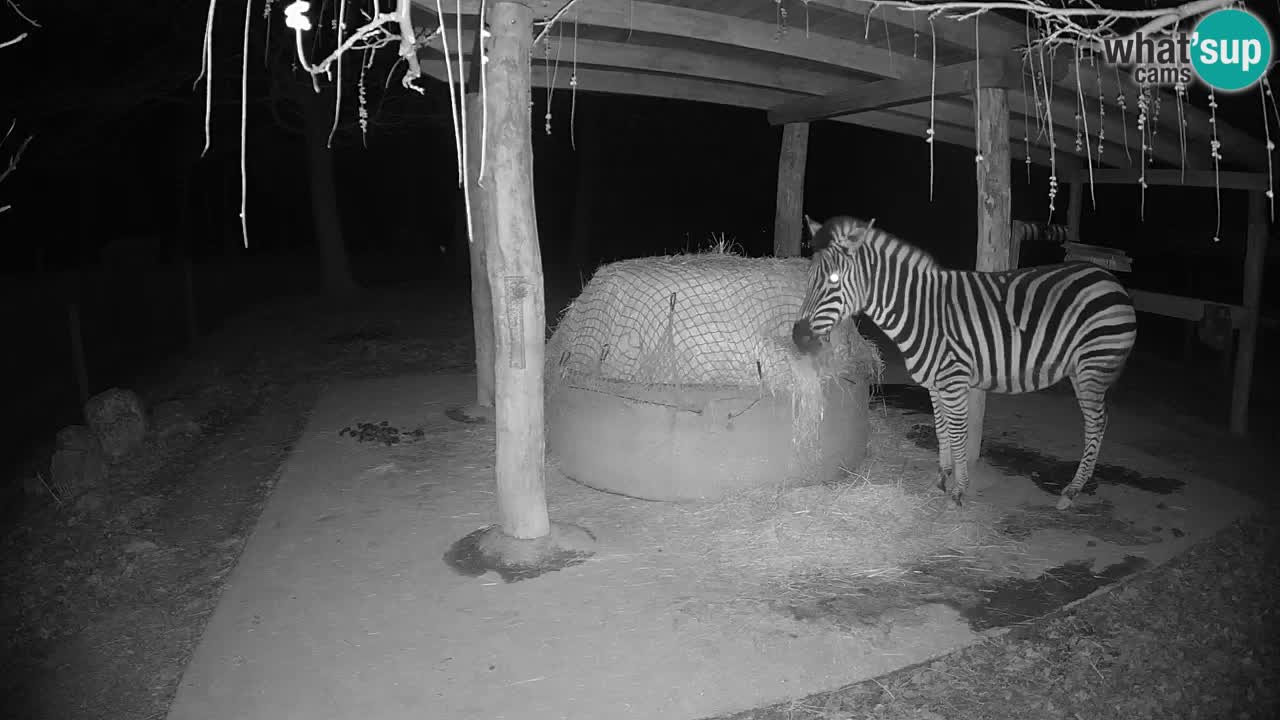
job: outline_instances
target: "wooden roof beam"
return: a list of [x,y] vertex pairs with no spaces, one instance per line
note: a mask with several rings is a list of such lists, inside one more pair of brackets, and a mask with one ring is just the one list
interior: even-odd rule
[[[976,142],[974,107],[954,100],[936,101],[931,109],[927,101],[897,108],[896,112],[901,116],[910,116],[919,118],[927,124],[931,112],[936,123],[942,121],[957,127],[963,127],[969,134],[968,147],[973,148]],[[1010,143],[1024,150],[1019,156],[1024,160],[1026,156],[1026,145],[1043,148],[1045,152],[1044,156],[1032,154],[1033,162],[1038,162],[1038,158],[1045,157],[1044,165],[1048,166],[1049,144],[1048,136],[1038,127],[1034,118],[1010,111]],[[1057,150],[1053,153],[1059,167],[1065,162],[1085,166],[1086,160],[1082,154],[1078,155],[1074,152],[1074,135],[1071,129],[1055,124],[1054,142]],[[1123,148],[1112,140],[1106,140],[1104,154],[1105,164],[1116,166],[1127,166]],[[1098,161],[1096,153],[1092,159],[1095,165]]]
[[[658,34],[690,40],[715,43],[808,60],[879,77],[899,77],[930,68],[929,62],[853,40],[846,40],[814,33],[807,37],[802,33],[790,33],[779,36],[776,23],[743,19],[723,14],[657,3],[627,0],[592,0],[575,5],[561,18],[562,22]],[[461,14],[474,16],[479,13],[480,0],[461,0]],[[548,18],[568,0],[553,0],[539,13]],[[412,0],[421,11],[435,17],[435,4],[426,0]],[[451,17],[457,10],[458,2],[448,2],[442,6],[446,16]]]
[[[875,24],[889,24],[905,30],[910,30],[957,47],[971,49],[975,47],[975,18],[960,19],[940,18],[930,27],[928,11],[909,11],[894,7],[887,7],[870,0],[807,0],[809,5],[836,13],[866,18],[871,12],[870,21]],[[984,54],[1006,52],[1011,45],[1026,42],[1023,34],[1014,39],[1004,26],[995,26],[995,31],[988,33],[988,27],[994,24],[984,15],[977,36],[981,38]]]
[[[940,18],[933,23],[932,31],[938,38],[958,47],[977,51],[979,37],[982,45],[981,55],[1026,42],[1026,27],[1016,20],[992,13],[984,13],[976,18],[980,24],[975,33],[974,18],[959,20]],[[1078,78],[1081,86],[1096,99],[1099,82],[1104,96],[1109,100],[1109,116],[1116,113],[1115,97],[1123,90],[1136,117],[1136,89],[1131,84],[1118,82],[1118,73],[1114,68],[1100,73],[1092,64],[1078,66],[1073,56],[1056,63],[1066,66],[1067,73],[1056,80],[1055,86],[1068,91],[1074,104]],[[1217,129],[1223,157],[1242,166],[1257,169],[1266,168],[1265,142],[1219,120]],[[1212,134],[1208,112],[1184,103],[1184,116],[1188,122],[1187,133],[1189,142],[1193,138],[1207,150]],[[914,29],[922,33],[930,31],[927,19],[910,17],[919,14],[880,6],[875,12],[874,20]],[[876,7],[875,3],[864,0],[808,0],[811,4],[827,9],[863,15]],[[1157,91],[1170,117],[1177,117],[1172,109],[1177,102],[1176,94],[1160,87]],[[1176,153],[1171,159],[1167,153],[1158,151],[1157,156],[1172,164],[1179,161]],[[1175,125],[1173,145],[1177,146]],[[1108,122],[1108,134],[1112,132]]]
[[[1173,169],[1146,169],[1145,180],[1148,185],[1175,186],[1206,188],[1219,187],[1223,189],[1258,191],[1269,190],[1269,178],[1266,173],[1244,172],[1218,172],[1202,170],[1184,172]],[[1092,182],[1096,185],[1109,184],[1137,184],[1144,173],[1137,169],[1123,168],[1094,169],[1091,178],[1087,167],[1069,171],[1064,178],[1065,182]]]
[[[595,40],[578,40],[574,49],[579,67],[592,66],[660,73],[779,89],[787,89],[814,94],[823,93],[848,81],[848,76],[843,76],[834,68],[830,72],[800,68],[782,63],[767,65],[729,54],[722,55],[677,48],[660,48],[637,43],[623,43]],[[438,36],[427,43],[420,52],[423,57],[440,55],[443,46]],[[475,40],[475,30],[463,30],[464,55],[470,57]],[[450,60],[456,59],[456,35],[450,32]],[[562,55],[559,62],[563,74],[571,64]],[[532,59],[536,66],[546,62],[539,52]]]
[[[777,39],[773,23],[746,21],[723,15],[651,3],[636,2],[634,16],[628,14],[626,0],[595,0],[567,12],[564,20],[615,28],[663,34],[695,41],[706,41],[782,54],[832,65],[833,78],[840,68],[874,74],[894,73],[895,77],[929,72],[930,63],[856,42],[842,41],[816,34],[807,39],[794,33]],[[815,71],[783,70],[752,60],[736,60],[725,70],[738,74],[754,67],[762,82],[752,83],[770,85],[775,76],[791,81],[803,76],[806,92],[822,73]],[[989,14],[982,16],[981,35],[984,47],[991,38],[1024,41],[1023,26]],[[1072,118],[1075,110],[1063,114],[1068,105],[1074,107],[1075,79],[1072,61],[1053,64],[1066,75],[1056,85],[1069,91],[1070,98],[1055,92],[1055,119]],[[1223,156],[1239,161],[1241,155],[1253,152],[1249,143],[1242,144],[1242,134],[1220,123]],[[1159,133],[1155,138],[1155,158],[1172,165],[1183,163],[1175,134]],[[943,26],[963,25],[972,29],[971,21],[957,21],[943,18],[934,22],[939,35],[970,46],[974,44],[967,33],[941,32]],[[702,55],[695,50],[684,50],[684,60],[710,71],[702,76],[715,76],[719,57],[709,56],[699,64],[693,56]],[[1123,137],[1120,115],[1113,106],[1105,119],[1108,136]],[[1115,98],[1114,81],[1105,71],[1102,75],[1105,97]],[[463,15],[479,13],[479,0],[463,0]],[[870,63],[844,62],[851,58],[864,57],[868,49],[879,61]],[[1207,167],[1201,158],[1190,156],[1185,160],[1188,168]],[[668,50],[629,45],[623,47],[638,48],[660,57]],[[434,5],[423,2],[418,9],[434,17]],[[552,13],[563,4],[563,0],[555,0],[543,13]],[[1255,167],[1261,155],[1251,156],[1245,167]],[[1196,115],[1189,107],[1186,115],[1194,124]],[[1191,145],[1208,145],[1206,140]]]
[[[578,89],[584,91],[676,99],[764,110],[790,96],[785,91],[732,85],[706,80],[579,68],[577,75]],[[928,119],[886,111],[869,111],[858,115],[835,118],[834,121],[892,131],[899,134],[916,134],[923,139]],[[960,127],[944,120],[934,119],[935,137],[937,142],[973,148],[974,138],[972,127]],[[447,78],[444,59],[429,56],[421,61],[422,72],[442,82]],[[548,85],[545,73],[535,72],[532,76],[534,86],[544,89]],[[567,73],[559,73],[554,79],[554,88],[568,90]],[[1047,163],[1047,154],[1033,145],[1032,152],[1037,162]],[[1012,150],[1014,157],[1021,160],[1027,156],[1023,145],[1019,143]],[[1071,161],[1059,152],[1059,166]]]
[[997,56],[974,62],[965,62],[917,73],[898,79],[889,79],[859,85],[847,90],[833,92],[820,97],[795,99],[772,108],[767,112],[770,124],[779,125],[794,122],[808,122],[867,111],[891,108],[915,103],[932,98],[944,98],[970,94],[980,87],[1021,88],[1023,73],[1021,64],[1016,58]]

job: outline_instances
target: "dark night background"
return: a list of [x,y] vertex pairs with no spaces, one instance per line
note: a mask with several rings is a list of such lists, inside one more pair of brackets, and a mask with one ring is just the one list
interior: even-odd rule
[[[215,32],[213,139],[203,157],[203,83],[197,86],[206,2],[83,4],[63,0],[21,5],[42,27],[33,29],[0,6],[0,39],[29,31],[27,40],[0,50],[0,122],[18,121],[0,156],[6,160],[22,138],[36,134],[18,168],[0,186],[0,204],[13,204],[0,218],[6,405],[2,462],[13,462],[62,425],[79,421],[79,400],[70,360],[66,304],[80,303],[92,393],[130,382],[185,347],[181,258],[193,261],[200,331],[210,332],[236,313],[273,297],[321,291],[305,143],[296,129],[303,114],[287,94],[291,37],[284,33],[281,2],[274,3],[270,50],[259,9],[250,41],[248,130],[248,250],[239,235],[238,94],[243,5],[221,2]],[[552,135],[541,129],[547,90],[534,88],[534,141],[538,229],[548,281],[576,284],[602,261],[704,247],[715,232],[735,241],[751,256],[770,253],[780,129],[768,126],[761,111],[580,92],[576,100],[575,149],[570,144],[570,92],[554,92]],[[468,303],[465,253],[459,253],[458,194],[447,87],[424,78],[425,98],[400,90],[397,67],[365,147],[357,131],[343,130],[334,145],[338,215],[356,281],[366,288],[391,283],[443,284],[456,288],[455,302]],[[946,266],[972,268],[976,227],[973,150],[946,145],[936,147],[934,197],[929,196],[929,148],[921,139],[824,121],[811,128],[805,207],[816,218],[842,213],[866,216],[933,252]],[[1137,186],[1097,187],[1095,210],[1086,199],[1082,239],[1123,249],[1134,258],[1133,287],[1238,304],[1245,237],[1245,196],[1235,191],[1221,193],[1221,243],[1212,242],[1217,216],[1214,190],[1158,187],[1148,190],[1141,220]],[[1047,220],[1048,171],[1014,162],[1014,218]],[[1262,105],[1256,92],[1219,99],[1222,118],[1261,137]],[[1144,315],[1140,349],[1160,354],[1181,347],[1180,323]],[[371,107],[377,104],[395,49],[381,49],[368,73]],[[1267,307],[1280,305],[1274,262],[1263,290]],[[1276,6],[1249,4],[1276,26]],[[1172,132],[1173,107],[1164,107],[1160,132]],[[1053,220],[1064,223],[1067,204],[1064,187]],[[357,113],[348,90],[344,122]]]

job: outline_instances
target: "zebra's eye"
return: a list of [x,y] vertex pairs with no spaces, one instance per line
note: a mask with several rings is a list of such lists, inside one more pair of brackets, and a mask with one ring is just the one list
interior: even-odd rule
[[840,280],[840,273],[834,272],[829,275],[827,279],[830,284],[838,284]]

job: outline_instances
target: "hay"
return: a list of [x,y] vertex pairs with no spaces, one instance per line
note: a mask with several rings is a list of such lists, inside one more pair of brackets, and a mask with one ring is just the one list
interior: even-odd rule
[[864,340],[851,323],[844,323],[833,332],[829,349],[815,358],[798,354],[790,335],[807,290],[809,266],[807,259],[747,258],[730,253],[723,242],[710,252],[626,260],[601,267],[562,315],[546,349],[546,392],[549,403],[566,387],[604,392],[639,402],[664,402],[689,387],[746,388],[765,394],[789,393],[792,399],[795,458],[813,458],[823,417],[824,389],[841,379],[878,380],[884,366],[875,345]]
[[[813,358],[799,358],[790,336],[807,288],[808,261],[802,259],[746,258],[720,251],[620,261],[600,268],[580,294],[565,310],[547,347],[547,382],[605,380],[644,386],[654,385],[732,387],[759,387],[775,391],[790,391],[797,386],[797,367],[813,363]],[[880,372],[882,364],[875,347],[861,338],[848,322],[832,335],[831,352],[818,360],[816,369],[822,380],[838,376],[865,376]]]
[[792,602],[869,578],[898,579],[909,572],[907,565],[932,558],[961,556],[1000,539],[987,512],[979,507],[961,517],[941,513],[945,505],[935,493],[910,493],[899,483],[876,484],[863,479],[841,484],[792,488],[780,492],[748,491],[690,513],[697,526],[710,529],[698,538],[699,551],[715,575],[754,578],[772,597]]

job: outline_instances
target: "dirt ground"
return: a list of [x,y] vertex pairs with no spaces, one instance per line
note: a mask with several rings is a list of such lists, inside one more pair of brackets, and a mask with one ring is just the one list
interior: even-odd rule
[[[4,633],[0,688],[6,718],[163,718],[188,660],[308,411],[327,383],[347,378],[472,369],[470,308],[420,291],[373,291],[341,310],[319,299],[279,302],[230,325],[158,376],[135,386],[151,402],[177,398],[191,407],[204,426],[204,434],[155,446],[138,458],[113,469],[108,487],[65,508],[40,495],[29,499],[21,520],[0,539],[0,626]],[[937,661],[836,691],[732,716],[736,718],[1265,718],[1280,709],[1280,691],[1269,681],[1279,668],[1273,600],[1278,580],[1277,528],[1266,511],[1208,540],[1173,562],[1130,579],[1099,596]],[[1266,456],[1168,408],[1155,369],[1139,367],[1131,387],[1117,394],[1121,403],[1159,408],[1167,423],[1151,426],[1146,449],[1273,503],[1274,493],[1260,483]]]

